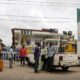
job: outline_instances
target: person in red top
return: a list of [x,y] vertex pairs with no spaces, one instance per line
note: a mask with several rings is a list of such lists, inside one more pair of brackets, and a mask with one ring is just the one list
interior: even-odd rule
[[19,53],[21,64],[21,66],[24,66],[25,64],[26,54],[26,50],[25,46],[21,46],[23,47],[20,49],[20,55]]

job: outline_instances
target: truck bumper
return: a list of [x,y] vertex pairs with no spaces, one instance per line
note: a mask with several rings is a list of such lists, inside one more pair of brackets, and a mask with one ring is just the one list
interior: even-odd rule
[[60,64],[60,66],[65,66],[74,67],[79,65],[79,61],[61,61]]

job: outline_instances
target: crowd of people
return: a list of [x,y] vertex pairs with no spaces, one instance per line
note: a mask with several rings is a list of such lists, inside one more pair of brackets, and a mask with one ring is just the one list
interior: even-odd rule
[[[45,46],[46,45],[40,46],[40,44],[36,44],[36,46],[34,54],[35,63],[34,72],[37,73],[38,72],[39,60],[41,60],[42,64],[42,65],[41,69],[46,71],[51,72],[53,68],[53,66],[54,56],[57,51],[57,46],[55,44],[51,44],[51,42],[49,45]],[[41,58],[41,59],[38,58],[42,57]]]
[[[36,45],[34,51],[34,58],[35,62],[34,67],[34,72],[37,73],[38,73],[39,64],[41,67],[40,71],[41,70],[43,70],[51,72],[52,70],[53,62],[54,54],[55,54],[57,49],[56,45],[50,43],[50,44],[46,46],[44,45],[39,44],[41,43],[36,43]],[[26,55],[29,53],[27,52],[25,46],[23,45],[19,52],[20,59],[21,65],[21,66],[25,66]],[[41,62],[41,63],[40,64],[40,62]]]
[[[34,51],[34,58],[35,62],[34,67],[34,72],[37,73],[40,71],[38,69],[40,65],[40,70],[51,72],[53,68],[53,66],[54,56],[57,51],[57,47],[56,44],[49,43],[48,45],[43,44],[42,46],[40,43],[36,43],[36,45]],[[23,45],[20,49],[19,52],[20,64],[21,66],[25,66],[26,57],[28,53],[28,52],[27,48]],[[10,47],[8,58],[9,56],[9,64],[10,62],[9,67],[12,68],[13,67],[13,63],[14,57],[13,55],[14,53],[12,45],[11,48]]]

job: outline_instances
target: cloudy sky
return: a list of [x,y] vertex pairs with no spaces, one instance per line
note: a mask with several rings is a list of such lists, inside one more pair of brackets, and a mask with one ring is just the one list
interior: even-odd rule
[[77,8],[80,8],[80,0],[0,0],[0,37],[6,45],[11,45],[12,41],[11,27],[12,28],[30,28],[34,29],[49,28],[57,28],[59,29],[59,33],[60,33],[64,30],[70,31],[69,30],[73,31],[73,33],[76,37],[77,31]]

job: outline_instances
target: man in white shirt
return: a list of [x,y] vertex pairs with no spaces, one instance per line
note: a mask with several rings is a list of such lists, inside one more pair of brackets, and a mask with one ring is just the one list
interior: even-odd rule
[[46,59],[47,53],[47,49],[43,44],[41,51],[41,58],[42,66],[42,70],[46,70],[47,64],[47,57]]
[[9,55],[8,55],[10,63],[9,67],[12,68],[13,63],[13,59],[14,51],[13,53],[13,48],[12,45],[9,51]]
[[54,57],[56,50],[55,52],[56,48],[55,45],[51,43],[50,43],[49,47],[47,49],[48,54],[47,67],[47,71],[51,72],[53,68],[53,63]]

